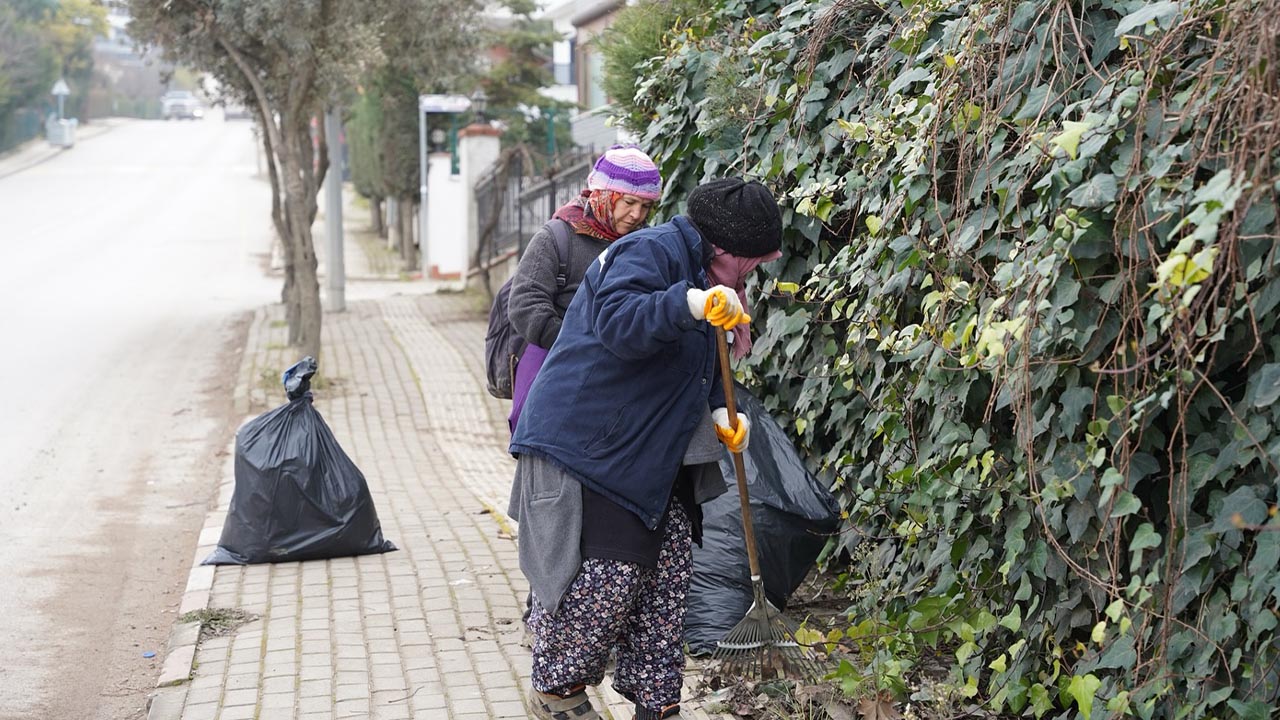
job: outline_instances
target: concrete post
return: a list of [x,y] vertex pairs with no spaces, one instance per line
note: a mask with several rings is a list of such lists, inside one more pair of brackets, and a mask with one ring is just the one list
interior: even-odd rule
[[396,240],[399,234],[399,208],[398,199],[394,197],[389,197],[385,199],[386,207],[387,246],[388,250],[396,250]]
[[479,231],[476,200],[474,190],[475,182],[493,167],[500,155],[500,130],[486,124],[474,124],[459,130],[460,175],[466,189],[465,195],[466,199],[465,215],[467,219],[466,230],[466,248],[465,255],[468,263],[474,258],[479,241]]

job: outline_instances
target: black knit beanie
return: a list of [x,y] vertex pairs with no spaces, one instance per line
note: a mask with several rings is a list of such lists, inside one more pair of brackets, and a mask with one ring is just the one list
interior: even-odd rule
[[771,191],[756,181],[746,182],[737,178],[724,178],[706,182],[696,187],[689,195],[687,215],[704,238],[712,244],[733,255],[744,258],[754,258],[764,256],[780,249],[782,228],[780,211]]

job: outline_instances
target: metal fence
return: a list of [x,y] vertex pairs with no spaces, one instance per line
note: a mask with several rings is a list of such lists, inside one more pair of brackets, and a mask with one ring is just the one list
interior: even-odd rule
[[533,175],[529,170],[530,160],[525,154],[514,152],[504,154],[492,171],[481,178],[475,185],[479,239],[479,264],[483,269],[502,257],[522,253],[531,236],[549,220],[557,208],[571,200],[584,188],[594,159],[591,150],[561,158],[559,163],[542,175]]
[[0,152],[5,152],[39,135],[43,127],[41,112],[35,109],[22,108],[13,112],[0,126]]

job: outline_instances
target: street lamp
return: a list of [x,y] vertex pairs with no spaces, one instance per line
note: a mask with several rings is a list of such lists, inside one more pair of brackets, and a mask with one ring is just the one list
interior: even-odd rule
[[476,122],[482,124],[486,122],[485,112],[487,108],[487,96],[482,86],[474,92],[471,97],[471,104],[476,114]]

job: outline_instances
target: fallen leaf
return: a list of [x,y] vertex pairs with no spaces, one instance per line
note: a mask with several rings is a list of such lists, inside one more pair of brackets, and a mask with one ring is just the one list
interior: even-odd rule
[[890,697],[882,694],[875,697],[863,698],[858,705],[858,712],[864,720],[901,720],[902,716],[895,708]]
[[855,715],[851,710],[833,700],[823,705],[823,709],[831,720],[855,720]]

